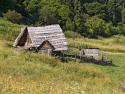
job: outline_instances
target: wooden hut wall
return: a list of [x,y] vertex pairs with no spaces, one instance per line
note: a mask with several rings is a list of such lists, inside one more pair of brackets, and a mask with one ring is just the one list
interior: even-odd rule
[[99,49],[93,49],[95,48],[91,49],[93,48],[89,49],[84,49],[84,52],[85,56],[90,57],[94,57],[92,58],[99,59],[100,57],[100,53]]
[[49,55],[51,55],[54,49],[54,48],[48,41],[44,41],[40,46],[39,49],[38,47],[39,52],[46,53]]
[[94,54],[99,54],[99,49],[93,49],[95,48],[91,49],[84,49],[84,53],[87,55],[88,55],[91,54],[89,55]]
[[25,45],[26,46],[30,46],[32,43],[31,39],[29,35],[29,33],[27,33],[27,39]]

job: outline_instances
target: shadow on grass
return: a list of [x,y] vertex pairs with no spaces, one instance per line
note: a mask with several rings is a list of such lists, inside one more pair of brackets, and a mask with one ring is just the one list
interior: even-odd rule
[[119,67],[119,66],[112,63],[110,64],[104,64],[100,63],[88,62],[80,62],[80,63],[93,64],[103,66],[110,66],[115,67]]
[[73,55],[65,55],[61,56],[56,57],[60,60],[62,61],[60,62],[67,63],[70,61],[82,63],[93,64],[104,66],[107,66],[120,67],[116,65],[111,61],[109,60],[97,60],[93,58],[81,57]]
[[13,48],[13,44],[9,42],[7,42],[5,46],[9,48]]

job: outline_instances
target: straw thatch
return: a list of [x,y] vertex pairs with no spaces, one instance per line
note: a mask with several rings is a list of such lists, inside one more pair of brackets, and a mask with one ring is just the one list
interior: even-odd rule
[[31,47],[35,47],[37,48],[41,46],[41,45],[44,41],[48,41],[54,48],[54,51],[61,51],[66,50],[68,49],[67,44],[68,46],[67,41],[63,32],[60,26],[58,25],[48,25],[50,26],[36,27],[26,27],[22,29],[21,28],[21,32],[15,41],[13,45],[15,47],[25,47],[29,48]]

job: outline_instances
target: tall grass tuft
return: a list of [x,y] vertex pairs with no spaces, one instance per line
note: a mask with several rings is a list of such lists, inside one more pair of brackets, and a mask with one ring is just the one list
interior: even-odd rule
[[20,25],[14,24],[8,21],[4,20],[1,18],[0,19],[0,39],[2,39],[11,40],[11,41],[15,39],[19,33],[20,30],[22,26]]
[[[118,79],[114,79],[114,77],[118,77],[118,76],[115,76],[115,72],[117,75],[117,72],[116,72],[114,67],[107,66],[109,67],[100,66],[92,64],[71,62],[66,63],[62,63],[58,60],[53,57],[48,56],[44,54],[38,54],[29,52],[21,51],[17,51],[13,48],[7,47],[8,41],[2,41],[4,40],[0,41],[0,90],[0,94],[6,94],[10,93],[21,94],[68,94],[117,94],[124,94],[124,92],[119,88]],[[118,66],[117,70],[116,68],[117,71],[118,69],[121,74],[124,70],[124,65],[123,68],[120,68],[122,70],[120,71]],[[115,61],[119,61],[121,60],[121,66],[122,64],[122,60],[120,58],[121,54],[119,57],[120,60],[117,60],[117,57]],[[119,74],[119,75],[120,78],[120,75],[123,80],[124,76]],[[112,70],[114,74],[110,73]],[[118,64],[117,62],[114,64]]]
[[117,52],[125,52],[125,47],[124,40],[125,40],[123,36],[114,36],[114,37],[107,39],[102,39],[104,38],[100,39],[97,39],[99,40],[95,39],[81,38],[76,38],[74,39],[70,38],[68,39],[69,47],[74,48],[80,48],[78,47],[85,48],[99,48],[104,51]]
[[[1,38],[0,43],[0,94],[123,94],[125,93],[119,86],[119,82],[123,81],[125,77],[124,72],[125,74],[125,60],[124,58],[125,54],[124,45],[123,40],[124,38],[120,36],[120,39],[116,37],[111,38],[107,39],[102,39],[98,40],[85,38],[81,38],[81,36],[74,39],[74,37],[72,38],[68,38],[69,43],[69,47],[70,47],[74,50],[73,53],[77,53],[79,43],[81,47],[97,47],[105,51],[111,51],[109,52],[103,52],[111,59],[112,59],[115,66],[103,66],[92,64],[86,62],[82,63],[68,61],[67,63],[63,63],[53,57],[51,57],[45,54],[40,54],[23,51],[15,51],[17,50],[11,47],[12,44],[13,43],[7,40],[14,40],[21,26],[0,19],[0,34]],[[114,52],[119,52],[117,53],[112,53]],[[121,52],[123,53],[118,53]]]

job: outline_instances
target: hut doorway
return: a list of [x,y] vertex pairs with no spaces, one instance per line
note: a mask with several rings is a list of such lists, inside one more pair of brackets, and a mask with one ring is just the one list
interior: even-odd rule
[[17,45],[18,46],[22,47],[25,46],[26,40],[27,42],[27,39],[28,35],[27,37],[28,33],[27,29],[25,29],[20,36],[18,41],[19,41]]
[[53,53],[54,49],[53,45],[48,41],[47,40],[43,42],[38,48],[39,51],[37,52],[42,53],[48,53],[46,54],[51,55]]

